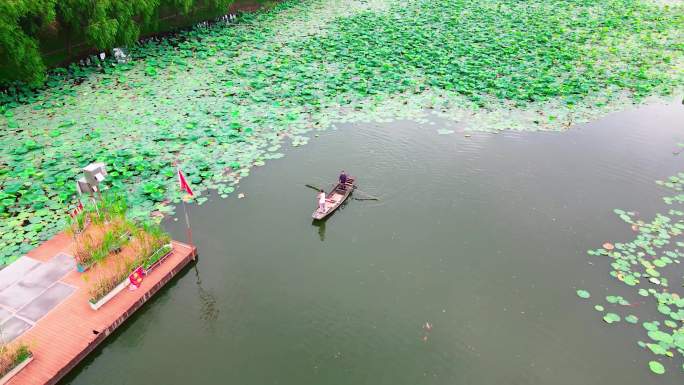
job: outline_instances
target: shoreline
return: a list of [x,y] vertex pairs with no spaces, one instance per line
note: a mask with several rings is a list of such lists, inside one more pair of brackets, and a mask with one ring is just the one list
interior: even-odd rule
[[[137,41],[137,45],[145,41],[154,38],[166,38],[170,36],[193,28],[196,24],[204,22],[214,23],[217,17],[223,16],[218,14],[208,18],[204,17],[193,17],[193,13],[201,13],[202,9],[193,9],[187,15],[179,14],[172,14],[161,17],[156,21],[160,24],[168,20],[172,21],[157,31],[142,31]],[[59,57],[64,56],[69,49],[66,47],[62,47],[44,52],[42,54],[48,68],[48,72],[52,71],[58,68],[63,68],[67,67],[71,64],[78,64],[78,62],[97,55],[103,51],[93,47],[88,47],[86,41],[80,41],[71,46],[71,50],[76,50],[70,56],[64,59],[56,61],[50,58],[55,56]],[[266,6],[263,1],[255,0],[237,0],[225,10],[225,15],[243,13],[249,13],[256,12],[262,9]],[[57,39],[59,32],[51,38]],[[49,40],[44,44],[49,45]],[[106,54],[109,56],[112,50]],[[177,20],[181,20],[180,24]]]

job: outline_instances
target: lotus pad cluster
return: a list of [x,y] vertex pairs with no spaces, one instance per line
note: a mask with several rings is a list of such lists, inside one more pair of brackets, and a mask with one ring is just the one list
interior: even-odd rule
[[[656,357],[647,364],[654,374],[664,374],[668,366],[684,371],[684,297],[680,295],[684,280],[677,265],[684,261],[684,212],[674,209],[669,210],[667,215],[657,214],[650,223],[636,218],[636,213],[617,209],[614,212],[625,222],[631,226],[636,235],[632,241],[623,243],[605,243],[602,248],[587,251],[589,255],[606,260],[612,268],[610,275],[626,286],[631,293],[631,302],[621,296],[610,295],[605,297],[605,305],[598,304],[593,307],[600,312],[608,311],[603,315],[603,320],[609,324],[618,322],[622,319],[616,312],[627,314],[623,319],[644,329],[645,341],[637,341],[638,346],[647,350]],[[682,191],[683,175],[679,174],[668,179],[657,183],[677,191]],[[680,194],[663,198],[667,204],[681,203]],[[577,295],[585,300],[591,298],[587,290],[578,290]],[[631,312],[640,312],[648,321],[642,322]]]
[[130,48],[131,61],[124,64],[107,61],[100,65],[72,66],[52,72],[45,88],[37,91],[15,86],[0,98],[0,264],[7,263],[59,231],[67,210],[75,204],[74,180],[86,164],[99,160],[109,165],[109,188],[127,192],[134,216],[169,213],[181,197],[174,185],[175,165],[181,165],[197,192],[214,189],[225,198],[252,167],[283,156],[279,149],[285,144],[297,146],[308,142],[307,132],[328,127],[332,122],[382,120],[402,118],[423,119],[429,110],[454,120],[465,120],[470,130],[533,129],[560,129],[646,97],[672,94],[683,77],[677,66],[683,59],[684,24],[682,6],[663,6],[632,0],[522,2],[511,0],[460,1],[450,0],[379,0],[355,1],[313,0],[283,2],[267,12],[243,16],[238,22],[199,28]]

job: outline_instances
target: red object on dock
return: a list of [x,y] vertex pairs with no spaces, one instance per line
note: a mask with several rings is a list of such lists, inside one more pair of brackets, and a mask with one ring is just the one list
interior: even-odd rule
[[[74,270],[58,281],[76,288],[74,292],[37,322],[18,339],[29,344],[34,356],[34,360],[9,381],[9,385],[55,384],[82,360],[109,335],[187,265],[196,255],[196,248],[183,243],[172,241],[173,252],[141,282],[139,289],[134,291],[124,290],[117,295],[98,310],[94,310],[90,307],[87,286],[82,274]],[[71,255],[72,239],[61,233],[28,253],[28,257],[45,262],[60,252]]]
[[129,276],[129,280],[131,285],[133,285],[136,289],[140,287],[143,280],[144,273],[143,270],[142,266],[140,266],[134,271]]

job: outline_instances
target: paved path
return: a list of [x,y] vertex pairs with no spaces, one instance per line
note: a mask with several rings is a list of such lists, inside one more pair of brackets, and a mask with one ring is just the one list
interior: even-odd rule
[[74,292],[76,288],[59,281],[75,268],[74,257],[64,253],[59,253],[49,260],[44,262],[25,256],[16,261],[6,268],[0,271],[0,342],[8,343],[14,340],[30,328],[50,311]]
[[7,384],[10,385],[54,384],[68,372],[186,265],[190,262],[195,254],[195,249],[183,243],[172,241],[173,253],[158,267],[145,278],[140,288],[134,291],[124,290],[97,311],[91,309],[88,303],[88,292],[80,273],[75,271],[71,250],[71,239],[63,234],[59,234],[16,262],[0,272],[0,323],[4,324],[13,319],[11,325],[18,339],[30,344],[35,359]]

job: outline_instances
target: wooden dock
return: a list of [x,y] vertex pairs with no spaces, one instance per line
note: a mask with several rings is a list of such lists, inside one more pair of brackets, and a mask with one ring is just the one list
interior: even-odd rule
[[[165,260],[144,279],[140,287],[135,291],[124,290],[98,310],[94,310],[89,306],[87,289],[81,273],[72,270],[58,282],[77,288],[74,292],[37,322],[18,339],[30,345],[34,355],[33,361],[9,381],[8,385],[54,384],[70,371],[109,335],[187,265],[196,255],[196,249],[186,244],[172,241],[173,251]],[[28,253],[28,257],[44,262],[60,253],[71,254],[71,239],[64,234],[60,234]]]

